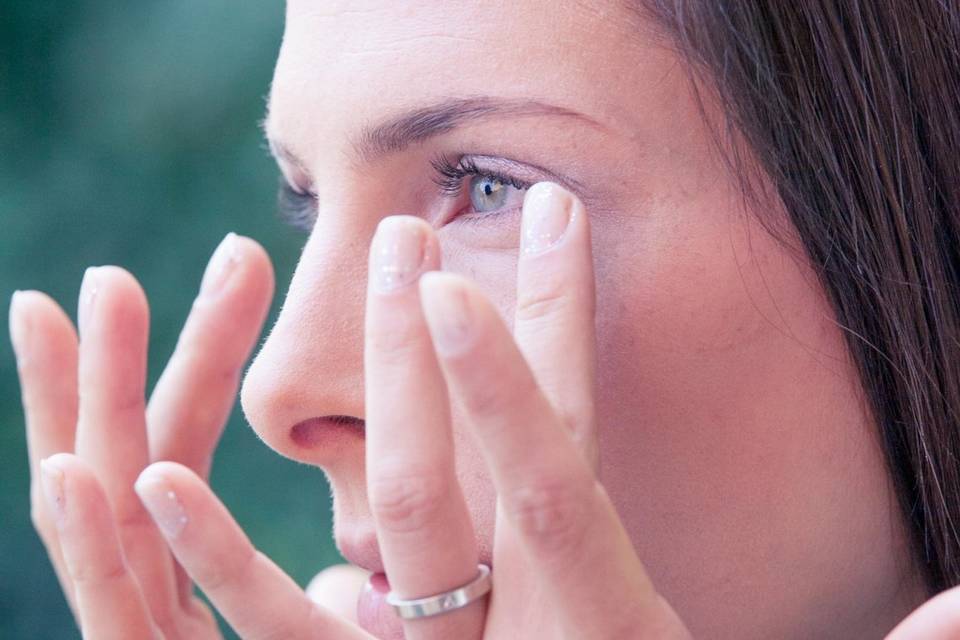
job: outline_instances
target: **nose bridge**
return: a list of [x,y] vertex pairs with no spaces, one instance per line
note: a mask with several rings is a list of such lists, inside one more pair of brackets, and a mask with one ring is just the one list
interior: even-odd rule
[[[306,421],[327,416],[355,416],[363,419],[363,323],[369,238],[373,231],[367,225],[341,218],[337,224],[318,225],[313,231],[301,256],[277,321],[245,377],[241,395],[243,409],[249,422],[266,443],[283,455],[294,459],[323,465],[326,452],[312,447],[293,436],[293,427]],[[317,220],[324,220],[322,211]]]

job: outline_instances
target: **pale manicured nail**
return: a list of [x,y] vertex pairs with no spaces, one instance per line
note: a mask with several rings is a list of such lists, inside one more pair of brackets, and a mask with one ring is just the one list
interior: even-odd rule
[[569,225],[573,201],[571,195],[565,190],[557,185],[549,183],[538,183],[529,189],[524,199],[521,235],[522,253],[528,255],[542,253],[559,242]]
[[392,216],[383,219],[378,226],[372,244],[371,278],[376,289],[382,292],[389,292],[397,290],[415,281],[421,272],[425,259],[426,235],[422,224],[416,220],[405,216]]
[[442,356],[451,356],[460,353],[470,345],[475,334],[474,325],[474,315],[467,292],[463,288],[456,276],[435,271],[426,273],[421,280],[420,287],[421,304],[428,324],[436,352]]
[[135,484],[135,489],[145,506],[164,535],[168,538],[172,539],[177,537],[188,523],[188,518],[186,512],[176,494],[163,478],[148,475],[139,477]]
[[64,475],[63,470],[47,459],[43,459],[40,463],[41,479],[41,488],[49,509],[57,526],[61,526],[66,514],[66,503],[64,491]]
[[25,347],[29,334],[29,320],[23,316],[18,308],[18,299],[21,298],[21,291],[17,290],[12,294],[9,309],[9,323],[11,340],[18,367],[21,367],[26,356]]
[[89,325],[90,320],[92,316],[98,293],[98,267],[89,267],[85,272],[80,289],[80,293],[78,315],[78,327],[81,337],[84,332],[85,327]]
[[212,256],[204,273],[201,284],[200,293],[204,294],[213,293],[222,289],[240,260],[240,253],[237,240],[238,236],[231,231],[224,238],[218,246]]

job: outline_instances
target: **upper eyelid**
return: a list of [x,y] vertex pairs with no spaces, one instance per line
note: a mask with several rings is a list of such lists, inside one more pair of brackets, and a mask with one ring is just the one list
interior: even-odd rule
[[[310,173],[298,157],[281,144],[272,139],[268,138],[267,143],[268,150],[284,179],[291,189],[297,193],[315,195],[313,186],[314,181]],[[301,177],[306,187],[300,185],[294,176]]]
[[531,186],[538,182],[547,181],[554,182],[579,195],[585,192],[584,185],[574,178],[559,174],[547,168],[528,162],[522,162],[511,159],[493,155],[479,154],[463,154],[467,157],[481,169],[511,176],[516,180]]
[[284,223],[299,230],[309,233],[317,218],[317,200],[315,195],[311,193],[302,193],[294,189],[285,177],[281,177],[278,181],[278,186],[276,214]]

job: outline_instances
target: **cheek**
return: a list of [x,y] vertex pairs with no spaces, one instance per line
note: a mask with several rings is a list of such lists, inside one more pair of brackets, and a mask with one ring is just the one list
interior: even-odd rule
[[464,413],[454,400],[452,404],[457,475],[470,513],[474,524],[481,560],[489,562],[492,557],[493,537],[495,526],[496,494],[480,450],[472,435],[464,429]]
[[[491,222],[473,230],[448,226],[438,232],[442,250],[444,270],[462,274],[472,279],[486,296],[496,305],[505,320],[511,326],[516,297],[515,288],[517,257],[516,246],[519,242],[519,225],[505,224],[498,228]],[[464,495],[473,520],[480,548],[481,558],[489,560],[492,556],[492,550],[495,516],[496,496],[485,463],[473,437],[464,428],[464,414],[454,398],[452,404],[457,471]]]
[[516,294],[516,273],[520,237],[519,216],[508,216],[507,219],[479,223],[475,225],[454,223],[440,229],[437,233],[441,245],[443,270],[461,274],[471,279],[483,293],[500,311],[505,321],[512,326]]
[[[749,605],[750,599],[765,599],[783,591],[782,576],[792,575],[793,608],[805,598],[843,601],[843,588],[854,594],[867,580],[889,569],[876,553],[894,535],[884,467],[872,428],[860,406],[855,374],[848,364],[843,339],[811,272],[798,262],[751,217],[704,206],[668,212],[677,223],[656,227],[640,218],[629,230],[620,225],[616,234],[597,226],[599,242],[607,248],[598,261],[599,416],[603,478],[641,555],[666,596],[695,618],[716,607],[688,588],[692,576],[720,591],[710,601]],[[853,557],[858,568],[843,585],[834,568],[849,565]],[[631,237],[632,243],[617,242],[616,237]],[[728,594],[724,585],[740,585]]]

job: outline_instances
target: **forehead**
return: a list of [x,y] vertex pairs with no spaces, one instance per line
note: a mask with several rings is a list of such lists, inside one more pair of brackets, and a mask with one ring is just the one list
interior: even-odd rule
[[547,0],[463,2],[457,1],[396,2],[318,2],[314,0],[289,0],[285,35],[272,87],[267,127],[269,136],[280,140],[309,163],[311,150],[326,149],[346,132],[398,112],[445,99],[487,95],[510,99],[535,99],[583,113],[606,125],[635,119],[638,89],[652,85],[676,61],[658,44],[651,26],[620,2],[580,2]]

